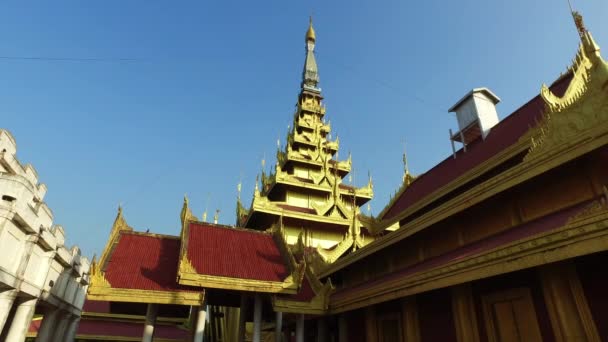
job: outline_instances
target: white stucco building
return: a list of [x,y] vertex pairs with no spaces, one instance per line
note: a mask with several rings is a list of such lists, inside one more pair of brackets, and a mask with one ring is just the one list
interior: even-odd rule
[[65,230],[60,225],[53,225],[53,214],[44,202],[47,187],[38,181],[38,176],[32,165],[22,165],[16,158],[16,141],[8,131],[0,129],[0,341],[15,342],[24,341],[34,315],[43,317],[37,335],[36,341],[73,341],[86,294],[90,262],[86,257],[82,256],[78,247],[65,247]]

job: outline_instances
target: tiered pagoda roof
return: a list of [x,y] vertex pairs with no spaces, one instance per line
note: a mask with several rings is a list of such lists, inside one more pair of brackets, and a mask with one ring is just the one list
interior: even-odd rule
[[[237,205],[237,224],[251,229],[264,230],[276,224],[281,220],[285,223],[287,240],[290,245],[294,245],[301,233],[305,235],[304,244],[319,248],[319,254],[324,262],[332,262],[348,250],[356,250],[374,239],[359,220],[360,207],[373,197],[373,188],[371,177],[367,185],[359,188],[344,183],[344,178],[352,169],[352,160],[350,154],[346,160],[338,160],[339,138],[331,139],[331,124],[325,120],[326,109],[322,103],[323,99],[319,85],[319,74],[314,52],[316,37],[311,22],[305,38],[306,54],[300,91],[292,123],[288,132],[285,146],[277,150],[275,169],[269,174],[262,172],[260,187],[257,180],[251,206],[247,210],[240,201],[240,193]],[[334,248],[339,244],[345,248]]]

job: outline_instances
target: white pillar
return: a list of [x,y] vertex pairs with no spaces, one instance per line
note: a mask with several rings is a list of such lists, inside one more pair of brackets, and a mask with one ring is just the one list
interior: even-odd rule
[[17,295],[18,290],[8,290],[0,292],[0,334],[2,331],[5,323],[11,310],[13,304]]
[[36,341],[40,342],[44,342],[51,341],[52,337],[56,330],[57,319],[58,319],[60,312],[58,309],[54,308],[48,310],[44,315],[36,339]]
[[238,330],[239,328],[238,337],[238,342],[244,342],[245,337],[246,317],[247,312],[248,308],[248,303],[247,299],[248,299],[245,294],[241,294],[240,302],[239,319],[239,325]]
[[254,299],[254,319],[253,338],[253,342],[261,342],[261,330],[262,308],[262,299],[260,294],[256,292]]
[[283,317],[282,312],[277,311],[276,313],[275,326],[275,342],[281,342],[282,340],[282,319]]
[[347,323],[346,318],[344,313],[339,315],[338,322],[339,342],[348,342],[348,334]]
[[155,323],[158,310],[158,304],[148,304],[147,309],[146,315],[143,335],[142,342],[152,342],[153,338],[154,330]]
[[326,341],[327,329],[326,321],[325,317],[320,317],[317,321],[317,342],[324,342]]
[[304,342],[304,314],[299,314],[297,315],[296,328],[296,342]]
[[64,342],[64,337],[68,327],[70,317],[70,313],[63,311],[59,311],[56,321],[54,325],[54,331],[50,333],[54,336],[48,341],[59,342]]
[[37,301],[37,298],[21,300],[18,305],[13,318],[12,323],[8,331],[6,338],[6,342],[23,342],[25,339],[31,323],[34,314]]
[[196,306],[197,313],[197,317],[194,334],[194,342],[201,342],[203,341],[205,325],[207,317],[206,307],[204,304],[197,307]]
[[80,316],[72,316],[68,322],[67,328],[64,337],[64,341],[69,342],[73,342],[75,338],[80,320]]

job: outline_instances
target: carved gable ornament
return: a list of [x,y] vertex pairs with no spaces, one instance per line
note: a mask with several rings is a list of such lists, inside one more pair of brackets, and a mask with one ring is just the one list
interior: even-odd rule
[[546,156],[565,151],[568,147],[589,139],[594,139],[608,132],[608,65],[602,58],[597,45],[588,31],[581,35],[581,43],[577,54],[568,72],[572,74],[572,79],[563,96],[557,96],[544,84],[541,89],[541,96],[547,106],[542,120],[531,132],[527,137],[531,140],[531,146],[524,160],[528,161],[541,156]]

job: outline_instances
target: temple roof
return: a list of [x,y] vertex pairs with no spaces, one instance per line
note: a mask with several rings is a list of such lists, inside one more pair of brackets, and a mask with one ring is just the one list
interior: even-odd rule
[[[536,126],[541,119],[544,112],[545,103],[540,95],[538,95],[493,127],[485,140],[479,139],[466,146],[466,152],[462,149],[456,152],[455,156],[450,156],[417,178],[402,192],[398,196],[384,211],[380,218],[385,220],[394,218],[406,209],[439,190],[466,173],[514,144],[532,127]],[[553,92],[560,95],[566,91],[571,79],[570,74],[560,78],[550,87]]]
[[203,289],[181,285],[176,282],[181,243],[179,237],[139,232],[135,232],[127,223],[122,214],[120,207],[107,243],[99,262],[93,261],[91,268],[91,283],[88,289],[88,299],[102,301],[166,304],[199,305],[205,296]]
[[154,234],[122,231],[118,240],[118,243],[109,257],[105,270],[105,279],[115,288],[122,288],[161,291],[176,291],[180,290],[191,291],[195,290],[176,283],[175,278],[177,271],[177,261],[179,256],[180,244],[179,238]]
[[198,273],[207,275],[234,278],[281,282],[290,274],[288,266],[271,234],[264,232],[214,225],[201,222],[191,222],[189,226],[189,232],[187,253],[193,267]]

